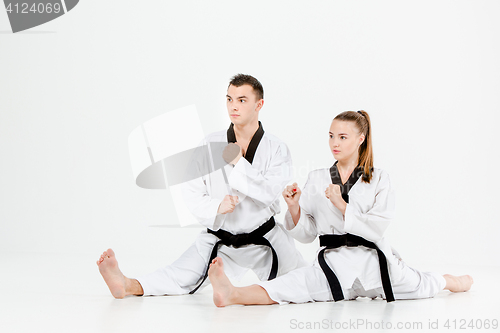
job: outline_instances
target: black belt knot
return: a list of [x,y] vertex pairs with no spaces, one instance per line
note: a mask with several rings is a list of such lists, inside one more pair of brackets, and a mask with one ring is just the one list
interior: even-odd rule
[[236,248],[238,248],[244,245],[248,245],[251,238],[249,234],[235,235],[232,234],[226,238],[221,238],[222,243],[227,246],[233,246]]
[[394,301],[394,297],[391,285],[386,258],[384,254],[376,245],[376,244],[356,235],[349,234],[337,235],[330,234],[319,236],[320,242],[320,246],[325,247],[318,254],[318,261],[327,279],[335,301],[343,300],[344,297],[340,283],[335,274],[326,262],[324,255],[325,250],[342,247],[342,246],[353,247],[363,246],[377,251],[382,282],[383,287],[387,302],[391,302]]
[[363,246],[374,249],[378,248],[374,243],[367,240],[359,236],[351,234],[336,235],[332,234],[323,235],[319,236],[320,242],[321,247],[325,246],[329,248],[336,248],[344,246],[350,247],[354,247]]
[[214,246],[204,275],[201,281],[195,289],[190,292],[190,294],[194,294],[207,278],[210,265],[212,261],[217,255],[218,250],[221,245],[231,246],[238,248],[242,246],[251,244],[268,246],[271,250],[273,259],[271,270],[268,280],[272,280],[277,276],[278,268],[278,258],[276,253],[271,244],[264,236],[266,234],[274,228],[276,224],[273,216],[270,219],[258,228],[249,233],[233,234],[227,231],[220,229],[216,231],[207,228],[207,232],[212,234],[219,238],[219,240]]
[[253,231],[249,233],[233,234],[227,231],[220,229],[218,231],[214,231],[210,229],[207,229],[207,232],[212,234],[218,237],[222,243],[227,246],[232,246],[237,248],[246,245],[253,244],[257,244],[254,242],[262,242],[263,236],[273,229],[276,223],[273,216],[268,221]]

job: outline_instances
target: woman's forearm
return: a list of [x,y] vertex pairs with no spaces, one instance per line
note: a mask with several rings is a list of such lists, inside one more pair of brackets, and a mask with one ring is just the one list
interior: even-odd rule
[[300,205],[298,204],[294,205],[289,205],[288,208],[295,226],[297,224],[300,218]]

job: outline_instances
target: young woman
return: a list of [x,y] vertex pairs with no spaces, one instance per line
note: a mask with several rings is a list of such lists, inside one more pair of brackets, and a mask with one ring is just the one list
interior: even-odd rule
[[460,276],[442,275],[431,272],[421,272],[406,265],[383,236],[393,216],[394,210],[394,197],[388,174],[384,171],[373,167],[370,118],[366,111],[346,111],[336,116],[331,125],[329,135],[330,148],[337,162],[330,168],[312,171],[302,191],[295,183],[284,190],[283,195],[288,206],[284,224],[293,237],[304,243],[311,242],[319,235],[321,246],[313,266],[300,268],[273,280],[246,287],[234,287],[224,273],[222,260],[216,257],[210,266],[209,275],[214,291],[214,303],[220,307],[235,304],[251,304],[300,303],[314,301],[350,300],[360,296],[375,298],[382,297],[389,302],[398,299],[415,299],[432,297],[445,288],[456,293],[469,290],[473,282],[469,275]]

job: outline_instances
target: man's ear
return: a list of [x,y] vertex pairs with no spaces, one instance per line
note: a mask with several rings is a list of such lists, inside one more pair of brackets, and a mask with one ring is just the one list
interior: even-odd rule
[[264,101],[265,100],[261,99],[257,102],[257,105],[255,109],[255,111],[258,111],[256,112],[260,111],[260,110],[263,106],[264,105]]

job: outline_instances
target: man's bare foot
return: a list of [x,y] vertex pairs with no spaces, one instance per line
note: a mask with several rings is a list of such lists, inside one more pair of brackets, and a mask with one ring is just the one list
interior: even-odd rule
[[123,298],[126,294],[126,278],[120,270],[116,259],[114,251],[111,249],[109,249],[103,253],[97,262],[98,267],[100,272],[114,297],[119,299]]
[[211,283],[213,287],[213,298],[214,304],[218,307],[222,307],[233,304],[235,304],[231,302],[231,297],[234,291],[235,287],[233,286],[224,272],[222,259],[220,257],[216,257],[212,262],[209,269],[208,274]]
[[446,274],[442,276],[444,277],[446,281],[446,285],[445,289],[447,289],[451,291],[452,292],[464,292],[469,290],[474,282],[472,277],[470,275],[456,276]]

